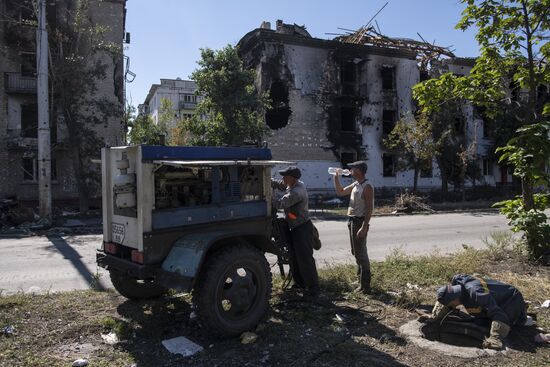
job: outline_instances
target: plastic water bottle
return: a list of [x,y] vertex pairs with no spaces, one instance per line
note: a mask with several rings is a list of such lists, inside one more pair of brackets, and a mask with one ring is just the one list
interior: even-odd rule
[[335,175],[338,173],[341,175],[350,175],[350,170],[336,167],[329,167],[328,169],[328,173],[331,175]]

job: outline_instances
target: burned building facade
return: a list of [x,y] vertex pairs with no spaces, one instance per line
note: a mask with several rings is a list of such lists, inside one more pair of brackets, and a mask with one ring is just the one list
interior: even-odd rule
[[[396,171],[395,157],[383,148],[383,140],[392,130],[397,120],[415,110],[412,92],[412,87],[428,76],[420,72],[418,51],[405,47],[388,47],[381,45],[369,45],[314,38],[302,26],[285,24],[278,20],[274,30],[265,21],[261,27],[246,34],[239,42],[239,51],[246,66],[257,71],[256,86],[260,92],[267,92],[272,101],[272,107],[266,114],[266,122],[272,132],[267,140],[275,158],[298,162],[310,190],[322,192],[332,191],[332,181],[326,170],[331,166],[340,166],[359,159],[367,160],[369,167],[369,180],[377,187],[399,188],[412,186],[413,171]],[[438,188],[441,183],[436,162],[428,172],[422,172],[419,182],[421,188]],[[455,64],[450,60],[439,68],[466,73],[471,69],[471,63],[462,61]],[[463,127],[476,137],[475,129],[484,129],[474,123],[472,109],[465,106],[465,114],[471,117]],[[481,143],[477,149],[485,149]]]
[[[38,197],[37,130],[38,125],[37,106],[36,34],[37,22],[36,11],[31,0],[0,0],[0,11],[2,22],[0,29],[0,71],[4,80],[0,85],[0,198],[10,197],[24,202],[35,203]],[[97,77],[93,88],[94,98],[103,101],[112,107],[108,117],[99,121],[89,122],[90,128],[104,146],[124,144],[124,127],[122,123],[122,116],[124,100],[123,57],[100,52],[90,63],[101,63],[105,65],[104,78]],[[73,201],[79,197],[75,175],[69,133],[58,105],[57,94],[52,89],[52,68],[50,65],[50,119],[52,156],[52,198],[54,202]],[[103,41],[118,46],[122,51],[126,6],[126,0],[94,0],[89,2],[87,18],[91,23],[103,28]],[[46,5],[47,25],[50,36],[50,55],[55,56],[53,49],[56,45],[51,38],[57,28],[65,26],[66,18],[76,7],[76,0],[48,0]],[[88,104],[77,107],[87,111],[92,115],[99,116]],[[69,47],[71,40],[65,40],[64,46]],[[98,148],[97,157],[101,154]]]

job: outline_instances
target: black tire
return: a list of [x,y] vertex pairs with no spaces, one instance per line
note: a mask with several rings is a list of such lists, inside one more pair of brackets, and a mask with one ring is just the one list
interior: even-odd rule
[[155,280],[139,280],[135,278],[129,277],[116,270],[110,270],[110,279],[115,289],[122,295],[127,298],[136,300],[140,299],[155,298],[166,294],[167,288],[155,283]]
[[218,336],[233,336],[255,328],[265,316],[269,307],[272,285],[272,277],[269,265],[264,255],[257,249],[252,246],[243,244],[230,245],[215,252],[207,259],[193,292],[193,300],[197,308],[198,315],[208,331]]

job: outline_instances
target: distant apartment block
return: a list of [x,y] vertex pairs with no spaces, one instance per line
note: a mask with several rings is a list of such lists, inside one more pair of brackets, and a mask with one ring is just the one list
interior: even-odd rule
[[173,118],[168,123],[168,130],[175,128],[178,120],[191,117],[194,114],[197,104],[203,97],[196,95],[196,85],[194,81],[177,78],[175,79],[161,79],[160,84],[153,84],[150,89],[144,103],[138,106],[138,112],[141,114],[147,114],[151,116],[155,124],[159,124],[159,119],[161,112],[162,102],[163,98],[169,101],[173,112]]

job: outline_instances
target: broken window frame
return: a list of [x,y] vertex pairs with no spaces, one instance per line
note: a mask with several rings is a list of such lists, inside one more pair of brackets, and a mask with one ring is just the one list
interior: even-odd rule
[[20,133],[21,137],[26,138],[37,138],[38,126],[38,108],[37,103],[29,103],[25,104],[20,104]]
[[343,168],[348,168],[348,164],[357,161],[357,154],[356,152],[348,151],[341,151],[340,154],[340,162]]
[[341,91],[341,95],[356,95],[358,91],[358,73],[357,64],[352,60],[343,60],[340,67]]
[[273,130],[278,130],[284,128],[289,124],[292,113],[289,102],[289,87],[281,80],[274,80],[269,87],[269,96],[272,101],[272,107],[265,112],[265,122],[268,127]]
[[36,64],[36,54],[32,52],[20,52],[20,59],[21,61],[20,66],[20,70],[21,76],[30,77],[36,77],[37,73]]
[[[396,176],[395,159],[395,155],[391,154],[384,153],[382,156],[382,173],[383,177],[394,177]],[[391,160],[391,162],[387,161]],[[388,167],[388,165],[390,166],[392,167]]]
[[[26,183],[38,183],[38,172],[39,174],[38,165],[38,161],[36,157],[22,157],[21,162],[21,167],[23,175],[22,181]],[[55,158],[51,158],[51,179],[52,183],[57,183],[57,164]]]
[[356,132],[357,123],[356,120],[356,115],[357,111],[354,107],[344,106],[340,106],[340,130],[343,132]]
[[[393,110],[383,110],[382,113],[382,131],[385,136],[391,133],[391,132],[394,128],[396,124],[397,119],[397,111]],[[387,116],[390,114],[391,112],[391,116]]]
[[482,168],[481,166],[483,176],[492,176],[491,170],[492,165],[492,161],[491,159],[487,157],[483,157],[482,160]]
[[381,69],[381,80],[382,90],[395,90],[396,88],[396,70],[395,66],[391,65],[383,65]]
[[429,162],[425,162],[426,166],[423,168],[421,168],[419,173],[421,178],[433,178],[433,163],[431,159]]

